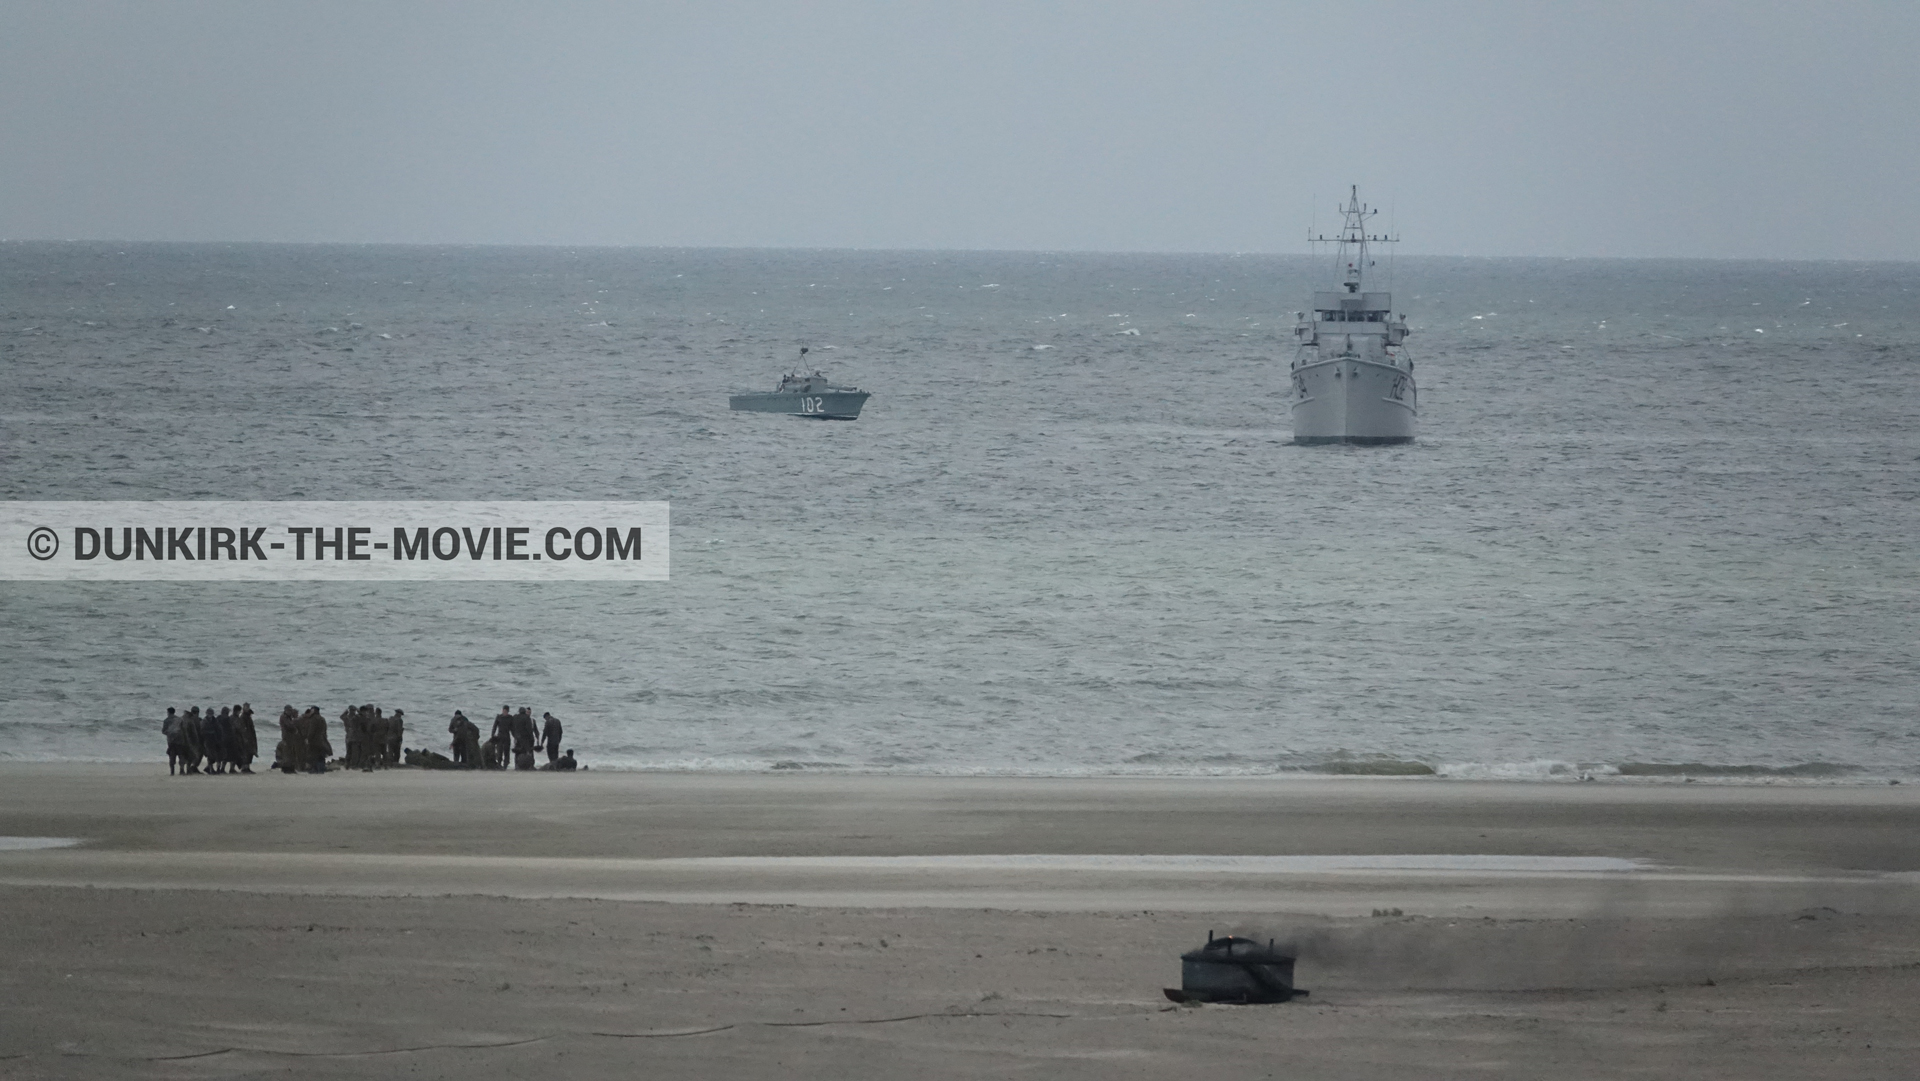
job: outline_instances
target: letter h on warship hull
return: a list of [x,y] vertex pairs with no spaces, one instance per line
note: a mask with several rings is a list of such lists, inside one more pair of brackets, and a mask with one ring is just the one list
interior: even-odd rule
[[1413,364],[1402,346],[1408,332],[1404,319],[1393,316],[1391,293],[1362,291],[1369,242],[1393,242],[1396,238],[1366,235],[1363,223],[1375,212],[1358,203],[1356,187],[1342,212],[1345,220],[1339,237],[1310,237],[1311,242],[1336,242],[1345,271],[1344,289],[1315,293],[1312,313],[1297,313],[1295,332],[1299,347],[1291,368],[1291,411],[1295,444],[1385,445],[1412,442],[1419,412]]

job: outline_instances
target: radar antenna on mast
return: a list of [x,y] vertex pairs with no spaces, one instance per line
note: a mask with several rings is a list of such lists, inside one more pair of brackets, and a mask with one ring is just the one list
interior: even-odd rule
[[1382,234],[1370,235],[1364,230],[1367,220],[1378,214],[1378,210],[1360,203],[1357,197],[1357,184],[1350,187],[1350,200],[1346,206],[1337,208],[1343,217],[1343,224],[1337,236],[1331,237],[1309,233],[1308,242],[1315,245],[1326,243],[1336,244],[1336,261],[1343,264],[1345,274],[1343,283],[1348,293],[1360,293],[1365,269],[1368,265],[1367,248],[1370,243],[1399,243],[1399,237]]

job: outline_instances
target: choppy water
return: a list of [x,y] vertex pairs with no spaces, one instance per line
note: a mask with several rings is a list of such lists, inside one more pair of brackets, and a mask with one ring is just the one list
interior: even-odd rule
[[[834,767],[949,772],[1255,772],[1382,756],[1462,774],[1531,775],[1560,764],[1842,765],[1878,774],[1920,774],[1920,664],[1915,654],[1920,478],[1920,264],[1401,259],[1393,286],[1414,327],[1423,406],[1421,440],[1404,448],[1291,447],[1285,402],[1290,316],[1326,278],[1326,261],[1291,257],[47,244],[0,243],[3,499],[671,499],[674,580],[635,585],[9,584],[0,587],[0,757],[158,758],[164,707],[227,702],[396,705],[437,734],[455,707],[485,721],[504,700],[557,713],[587,763],[692,768]],[[804,343],[833,375],[876,392],[857,424],[728,413],[727,392],[770,385]]]

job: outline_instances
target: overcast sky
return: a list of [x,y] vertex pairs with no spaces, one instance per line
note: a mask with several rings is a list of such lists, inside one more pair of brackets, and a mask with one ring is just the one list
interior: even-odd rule
[[1920,259],[1920,2],[1290,3],[539,2],[0,2],[0,238],[1293,252],[1355,182],[1418,254]]

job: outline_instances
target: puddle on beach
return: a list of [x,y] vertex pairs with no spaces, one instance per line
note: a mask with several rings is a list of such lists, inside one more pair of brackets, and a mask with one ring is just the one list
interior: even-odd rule
[[79,839],[71,838],[14,836],[0,836],[0,851],[43,849],[70,847],[80,844]]
[[901,869],[952,870],[1052,870],[1269,874],[1383,871],[1553,873],[1576,872],[1633,872],[1652,868],[1644,861],[1604,857],[1485,855],[1313,855],[1266,856],[1137,855],[1018,855],[730,857],[662,859],[661,864],[712,867],[873,870]]

